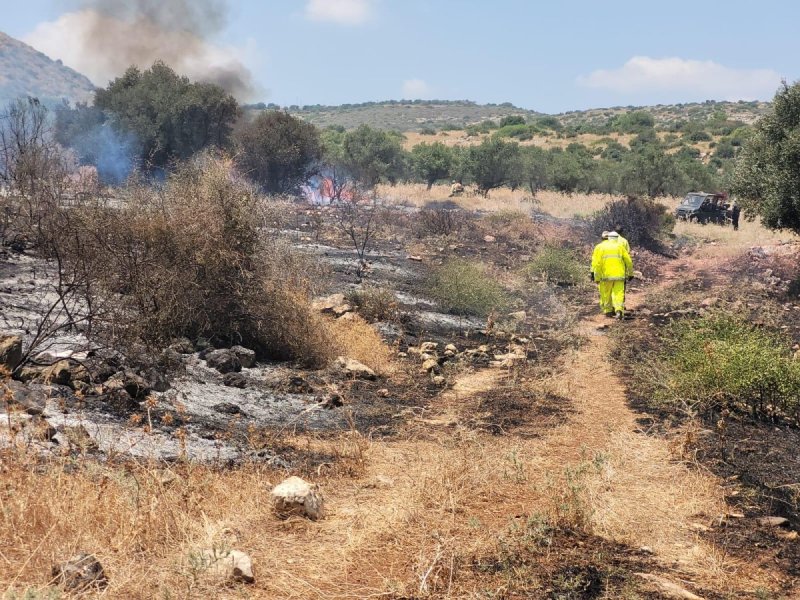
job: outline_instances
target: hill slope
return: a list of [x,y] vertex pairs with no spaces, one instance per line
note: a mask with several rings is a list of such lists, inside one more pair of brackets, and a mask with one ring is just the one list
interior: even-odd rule
[[[530,121],[544,114],[515,106],[510,103],[482,105],[468,101],[389,101],[333,106],[316,105],[282,107],[292,113],[320,127],[341,126],[349,129],[365,124],[375,127],[405,132],[447,128],[458,129],[487,120],[498,120],[507,115],[522,115]],[[705,121],[716,113],[724,112],[729,119],[752,123],[765,113],[770,106],[768,102],[743,102],[707,101],[700,103],[690,103],[641,107],[614,107],[574,111],[553,115],[565,126],[589,125],[594,126],[602,125],[615,115],[634,110],[641,110],[651,114],[657,126],[666,126],[681,120],[694,120]],[[277,105],[252,107],[280,109]]]
[[4,105],[15,98],[33,96],[45,103],[56,103],[65,98],[72,102],[90,100],[95,87],[89,79],[58,61],[54,61],[32,47],[0,31],[0,105]]

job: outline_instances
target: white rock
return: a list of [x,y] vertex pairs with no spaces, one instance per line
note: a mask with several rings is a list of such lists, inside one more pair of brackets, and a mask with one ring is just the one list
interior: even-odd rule
[[635,575],[653,584],[666,597],[678,600],[704,600],[703,598],[664,578],[652,574],[644,573],[635,573]]
[[371,369],[362,363],[354,359],[341,356],[337,358],[336,365],[347,375],[357,379],[367,379],[372,380],[376,378],[376,373]]
[[211,575],[221,583],[236,582],[253,583],[255,579],[253,570],[252,559],[246,553],[235,550],[204,549],[200,554],[200,566],[207,575]]
[[421,352],[428,352],[426,353],[435,352],[438,348],[438,343],[429,341],[424,343],[420,344],[419,348]]
[[279,516],[284,517],[295,515],[305,516],[313,520],[321,518],[324,514],[324,501],[318,486],[307,482],[300,477],[292,476],[280,483],[272,490],[271,494],[275,511]]

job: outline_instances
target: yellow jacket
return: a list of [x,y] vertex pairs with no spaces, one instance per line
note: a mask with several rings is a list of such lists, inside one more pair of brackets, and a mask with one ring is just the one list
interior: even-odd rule
[[629,243],[626,238],[625,239],[622,235],[618,235],[618,242],[623,245],[627,252],[630,254],[630,247]]
[[592,257],[592,270],[594,281],[623,281],[628,277],[633,276],[633,264],[629,253],[623,244],[614,239],[607,239],[595,246]]

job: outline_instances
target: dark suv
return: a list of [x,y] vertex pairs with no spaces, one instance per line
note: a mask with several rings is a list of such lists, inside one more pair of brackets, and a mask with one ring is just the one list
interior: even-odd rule
[[732,222],[732,210],[726,193],[720,193],[689,192],[676,210],[675,215],[677,219],[707,223],[727,224]]

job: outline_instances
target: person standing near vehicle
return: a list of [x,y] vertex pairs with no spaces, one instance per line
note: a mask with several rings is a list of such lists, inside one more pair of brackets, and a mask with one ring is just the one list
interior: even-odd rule
[[739,225],[740,212],[740,208],[736,202],[734,202],[731,209],[731,218],[733,226],[734,231],[738,231]]
[[592,256],[591,279],[598,284],[601,311],[608,317],[615,317],[620,320],[624,319],[626,282],[633,278],[633,264],[629,253],[620,241],[618,231],[603,232],[604,241],[595,246]]

